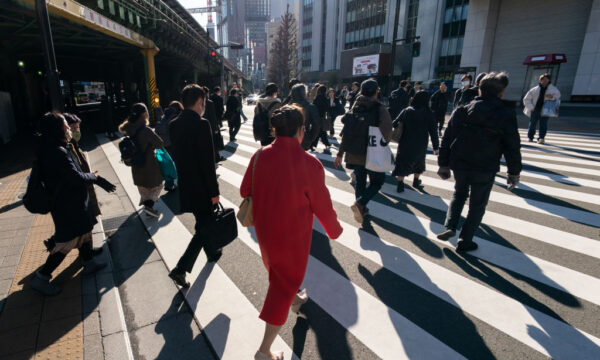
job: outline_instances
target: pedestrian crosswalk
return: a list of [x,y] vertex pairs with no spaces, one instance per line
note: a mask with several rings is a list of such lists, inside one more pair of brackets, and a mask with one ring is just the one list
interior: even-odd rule
[[[322,161],[331,198],[345,231],[337,241],[328,240],[319,223],[315,222],[311,255],[303,286],[307,288],[311,301],[303,307],[299,316],[291,314],[274,347],[285,351],[286,358],[319,359],[486,359],[490,358],[511,359],[549,358],[560,359],[600,359],[600,323],[596,320],[600,309],[600,183],[600,136],[588,134],[551,133],[546,137],[547,145],[523,143],[523,171],[519,188],[511,192],[506,190],[504,172],[499,172],[482,225],[475,239],[480,249],[461,257],[454,252],[456,239],[446,242],[436,239],[435,234],[443,229],[444,216],[452,194],[453,182],[438,179],[435,155],[428,155],[422,190],[408,187],[404,193],[396,193],[395,180],[389,176],[379,195],[369,203],[370,215],[362,226],[354,221],[349,206],[355,201],[348,170],[333,168],[336,149],[327,154],[321,144],[313,155]],[[218,265],[208,265],[202,256],[190,277],[193,286],[184,294],[218,355],[224,359],[249,359],[260,343],[264,324],[257,318],[266,291],[267,281],[253,229],[239,227],[239,240],[228,247]],[[240,201],[239,186],[252,154],[261,146],[253,140],[251,122],[246,122],[236,137],[221,153],[226,159],[218,169],[223,205],[235,208]],[[191,237],[185,218],[161,199],[158,206],[163,215],[158,222],[147,221],[146,225],[167,267],[172,268]],[[119,163],[118,151],[113,143],[101,138],[102,147],[134,203],[139,195],[132,183],[130,169]]]

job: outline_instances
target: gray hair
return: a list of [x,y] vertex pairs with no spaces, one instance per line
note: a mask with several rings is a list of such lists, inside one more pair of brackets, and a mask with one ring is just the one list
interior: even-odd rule
[[481,79],[479,87],[481,92],[482,97],[488,97],[493,96],[497,97],[507,87],[509,83],[509,75],[505,72],[495,73],[497,72],[491,72],[486,75],[483,79]]

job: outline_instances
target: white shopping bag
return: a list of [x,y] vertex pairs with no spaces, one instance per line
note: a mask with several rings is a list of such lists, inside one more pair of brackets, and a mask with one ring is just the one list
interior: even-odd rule
[[543,106],[541,112],[541,116],[546,117],[558,117],[559,114],[560,100],[546,100],[543,104]]
[[394,156],[388,144],[383,137],[379,128],[370,125],[369,130],[369,137],[367,150],[366,169],[377,172],[388,172],[393,170],[395,166]]

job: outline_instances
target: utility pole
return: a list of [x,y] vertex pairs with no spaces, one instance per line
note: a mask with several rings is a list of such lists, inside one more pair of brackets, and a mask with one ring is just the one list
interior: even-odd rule
[[59,77],[54,49],[52,36],[47,7],[46,0],[36,0],[35,4],[37,19],[39,24],[41,35],[44,54],[44,60],[47,71],[47,83],[52,109],[54,111],[58,111],[62,112],[64,105],[62,100]]
[[395,67],[396,47],[398,32],[399,17],[400,11],[400,6],[401,2],[396,0],[396,5],[394,23],[392,43],[391,62],[391,68],[387,88],[389,93],[392,89],[393,78]]

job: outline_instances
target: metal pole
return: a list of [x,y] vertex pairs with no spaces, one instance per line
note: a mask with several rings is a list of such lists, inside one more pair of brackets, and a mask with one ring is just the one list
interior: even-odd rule
[[391,68],[390,75],[388,80],[387,91],[390,92],[391,90],[393,79],[395,67],[396,45],[396,41],[398,34],[398,27],[400,10],[400,6],[401,2],[398,0],[396,3],[395,15],[393,33],[392,43],[391,62]]
[[46,0],[36,0],[35,3],[37,19],[39,24],[42,40],[44,60],[47,72],[47,81],[52,110],[55,111],[63,111],[64,107],[61,94],[60,84],[55,55],[49,18],[47,7]]
[[[221,57],[221,68],[220,85],[222,90],[222,94],[224,94],[225,88],[225,70],[224,59],[223,36],[223,15],[221,10],[218,14],[219,24],[219,42]],[[219,0],[217,5],[222,8],[221,0]],[[226,0],[227,7],[227,11],[229,11],[229,5],[228,0]]]

